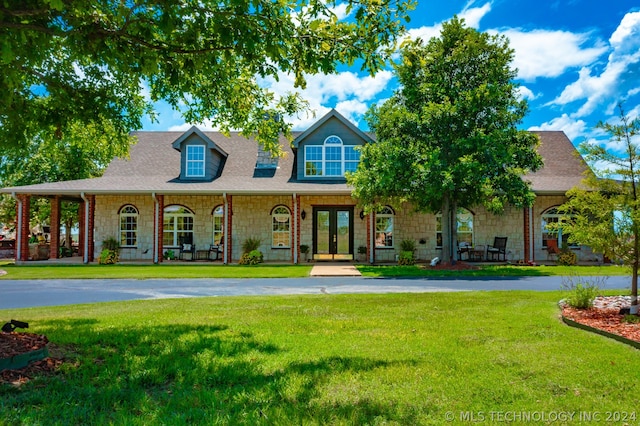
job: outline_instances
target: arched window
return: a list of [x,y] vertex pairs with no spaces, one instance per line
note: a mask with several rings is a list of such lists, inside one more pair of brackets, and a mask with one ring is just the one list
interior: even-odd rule
[[325,139],[323,145],[311,145],[305,146],[305,176],[318,176],[339,177],[344,176],[346,172],[351,172],[355,171],[360,160],[360,151],[356,149],[356,145],[345,145],[340,137],[332,135]]
[[549,239],[557,241],[557,247],[563,247],[564,245],[575,246],[577,245],[568,243],[569,234],[563,232],[561,228],[554,230],[548,228],[548,225],[554,223],[559,223],[561,217],[566,216],[571,217],[571,215],[566,215],[559,212],[556,207],[551,207],[543,212],[541,216],[541,224],[542,246],[547,248]]
[[189,243],[193,243],[194,213],[189,209],[179,205],[166,206],[164,210],[163,231],[163,245],[166,247],[179,247],[182,242]]
[[224,206],[220,205],[216,207],[212,210],[213,231],[212,240],[214,244],[219,245],[224,244],[223,240],[224,236]]
[[[464,208],[458,208],[456,226],[458,243],[465,243],[473,247],[474,236],[473,233],[474,232],[473,221],[473,213]],[[437,248],[442,248],[442,214],[440,213],[436,215],[436,240]]]
[[291,231],[291,217],[290,210],[285,206],[276,206],[272,211],[271,215],[272,219],[272,247],[283,248],[290,248]]
[[394,232],[394,221],[395,213],[391,207],[385,206],[376,213],[376,235],[375,244],[377,248],[390,248],[394,246],[394,240],[393,236]]
[[138,229],[137,225],[138,219],[138,211],[136,207],[132,205],[125,205],[119,210],[120,228],[120,243],[121,247],[137,247],[137,237]]

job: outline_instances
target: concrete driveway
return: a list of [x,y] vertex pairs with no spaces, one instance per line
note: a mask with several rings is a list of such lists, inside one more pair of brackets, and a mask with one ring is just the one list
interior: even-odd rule
[[[315,294],[378,293],[407,293],[506,290],[521,290],[552,291],[561,289],[563,277],[552,276],[550,277],[520,277],[498,278],[488,277],[457,279],[426,279],[346,277],[319,277],[276,279],[161,279],[138,280],[116,279],[66,280],[0,280],[0,309],[7,309],[127,300],[195,297],[210,296]],[[607,277],[602,287],[613,289],[630,289],[630,277]]]

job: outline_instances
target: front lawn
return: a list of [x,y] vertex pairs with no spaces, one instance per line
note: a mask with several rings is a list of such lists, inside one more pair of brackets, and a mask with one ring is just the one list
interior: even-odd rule
[[[95,264],[83,265],[47,264],[34,262],[18,266],[9,261],[0,261],[0,269],[6,271],[7,275],[0,275],[0,279],[80,279],[103,278],[125,279],[218,278],[295,278],[308,277],[313,264],[293,265],[284,265],[262,264],[249,266],[176,263],[165,263],[158,265],[135,265],[131,264],[101,265]],[[601,276],[605,275],[618,276],[630,275],[629,268],[611,265],[570,267],[560,266],[539,266],[485,265],[473,270],[450,271],[439,269],[433,269],[425,265],[404,266],[390,265],[359,265],[355,267],[366,277],[454,277],[503,276],[568,276],[572,275],[589,276]]]
[[296,278],[309,276],[312,266],[306,265],[273,265],[263,264],[247,266],[235,265],[225,265],[189,264],[179,263],[155,265],[136,265],[128,264],[106,265],[93,264],[85,265],[50,265],[36,263],[24,265],[6,264],[0,266],[8,274],[0,276],[0,280],[5,279],[91,279],[95,278],[108,279],[161,279],[184,278]]
[[0,424],[119,424],[138,425],[235,424],[258,425],[392,424],[403,425],[465,423],[482,418],[486,421],[515,413],[539,419],[541,415],[590,416],[604,420],[608,412],[627,417],[629,425],[638,422],[637,394],[633,382],[640,368],[640,351],[615,341],[566,326],[559,319],[558,302],[561,292],[499,292],[203,298],[139,301],[0,311],[0,317],[29,321],[31,332],[46,334],[55,347],[53,352],[66,354],[67,360],[59,374],[34,380],[19,387],[0,385]]

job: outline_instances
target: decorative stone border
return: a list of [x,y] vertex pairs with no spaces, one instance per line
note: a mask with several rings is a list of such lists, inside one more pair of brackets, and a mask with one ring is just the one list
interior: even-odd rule
[[626,338],[622,336],[615,334],[599,329],[577,322],[562,315],[562,319],[564,323],[570,326],[601,335],[629,345],[635,347],[636,349],[640,349],[640,343]]

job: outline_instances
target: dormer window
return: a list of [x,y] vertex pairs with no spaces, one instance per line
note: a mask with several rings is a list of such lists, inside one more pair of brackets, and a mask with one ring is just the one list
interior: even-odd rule
[[186,177],[205,177],[205,145],[188,145],[186,153]]
[[356,150],[354,145],[344,145],[342,139],[334,134],[325,139],[323,145],[309,145],[305,147],[305,177],[317,176],[336,177],[344,177],[346,172],[352,172],[356,170],[360,157],[360,152]]

